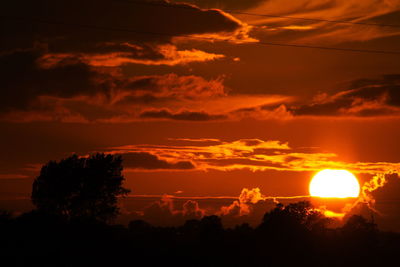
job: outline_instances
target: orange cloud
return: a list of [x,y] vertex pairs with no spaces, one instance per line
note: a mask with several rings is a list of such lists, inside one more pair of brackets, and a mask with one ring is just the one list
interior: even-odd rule
[[183,225],[187,220],[201,219],[206,213],[205,209],[200,208],[198,202],[194,200],[188,199],[182,204],[181,208],[177,208],[174,200],[174,196],[169,195],[165,195],[161,196],[160,200],[153,202],[146,206],[143,210],[131,212],[125,209],[125,214],[123,214],[127,219],[128,221],[135,220],[144,220],[154,225],[171,226]]
[[[41,64],[48,67],[54,65],[67,58],[76,57],[89,65],[97,67],[116,67],[130,63],[131,64],[156,65],[164,65],[171,66],[188,64],[194,62],[203,62],[216,60],[224,58],[225,56],[221,54],[208,53],[197,49],[185,50],[180,50],[175,46],[171,44],[165,44],[163,45],[158,45],[154,47],[152,53],[158,56],[151,56],[147,57],[141,54],[143,53],[121,52],[116,52],[93,54],[76,54],[49,53],[44,55],[40,60]],[[140,51],[144,50],[140,47]]]
[[[244,223],[249,223],[256,227],[261,221],[265,213],[275,207],[278,199],[281,201],[289,201],[305,199],[301,196],[286,197],[270,196],[264,196],[259,188],[255,188],[251,189],[243,188],[239,196],[190,196],[158,195],[132,195],[131,198],[137,198],[160,199],[150,203],[141,210],[132,212],[126,211],[124,215],[126,220],[143,219],[155,225],[182,225],[187,219],[200,219],[206,215],[216,215],[221,216],[223,222],[226,226],[230,227]],[[200,208],[201,201],[208,201],[211,200],[218,200],[218,202],[213,201],[214,205],[207,208]],[[221,203],[232,201],[230,205],[221,205]]]
[[[290,115],[281,104],[291,102],[293,97],[277,95],[228,95],[229,89],[224,85],[225,76],[208,79],[193,75],[179,76],[173,73],[161,75],[154,75],[127,77],[122,74],[121,70],[114,68],[103,68],[91,66],[82,59],[69,56],[48,55],[44,57],[38,50],[27,50],[4,55],[0,68],[4,70],[3,82],[8,85],[5,89],[7,97],[2,99],[0,107],[0,119],[4,120],[24,122],[33,121],[90,122],[129,122],[146,119],[202,121],[207,120],[232,120],[250,117],[261,119],[274,118],[278,119]],[[266,108],[273,105],[281,105],[272,111]],[[7,62],[11,62],[16,67],[8,68]],[[20,80],[21,75],[26,78]]]
[[262,196],[262,195],[259,188],[254,188],[250,190],[246,188],[243,188],[241,193],[238,198],[238,200],[236,200],[229,206],[225,206],[221,207],[221,212],[220,210],[221,215],[240,216],[248,215],[252,212],[251,204],[255,204],[262,200],[265,200],[266,198]]
[[227,142],[220,141],[213,144],[208,143],[203,145],[198,142],[188,141],[193,144],[181,145],[130,145],[111,148],[109,153],[128,154],[134,152],[145,152],[156,156],[161,159],[172,162],[185,161],[192,161],[198,170],[205,170],[210,169],[226,171],[232,170],[245,169],[256,171],[274,170],[285,171],[318,171],[322,169],[345,169],[357,173],[362,173],[374,175],[378,173],[387,173],[391,171],[396,171],[400,169],[400,163],[386,162],[344,162],[336,159],[339,157],[334,153],[320,152],[310,149],[307,151],[301,151],[295,148],[291,148],[287,143],[283,143],[279,141],[266,141],[258,139],[242,139],[237,141]]

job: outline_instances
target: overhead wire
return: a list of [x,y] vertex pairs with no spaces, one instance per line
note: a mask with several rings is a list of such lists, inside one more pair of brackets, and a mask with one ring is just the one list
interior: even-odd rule
[[[230,9],[222,9],[220,10],[226,13],[242,15],[263,17],[276,18],[282,18],[287,19],[309,21],[320,22],[324,22],[338,24],[348,24],[369,26],[384,27],[389,27],[400,28],[400,25],[392,24],[387,24],[364,22],[344,20],[325,19],[319,18],[310,18],[289,16],[270,14],[253,13]],[[184,9],[188,9],[192,10],[194,8],[187,5],[175,5],[177,4],[185,2],[172,2],[174,5],[167,4],[161,3],[163,2],[146,1],[122,0],[114,0],[111,2],[116,2],[132,4],[140,5],[155,6],[169,8]]]
[[[227,42],[231,43],[234,41],[227,39],[220,39],[209,37],[199,36],[195,36],[187,34],[166,33],[158,32],[142,31],[134,29],[125,28],[109,27],[87,24],[83,24],[67,22],[41,19],[35,18],[29,18],[10,16],[6,16],[2,15],[0,18],[11,20],[39,23],[58,25],[91,29],[95,30],[108,31],[114,31],[132,33],[136,34],[151,35],[165,36],[172,37],[181,37],[198,40],[213,41]],[[289,47],[304,48],[324,50],[329,50],[338,51],[380,54],[400,55],[400,51],[382,50],[357,49],[349,48],[334,47],[324,46],[317,46],[311,45],[290,43],[274,42],[244,42],[246,44],[250,44],[266,46],[274,46]],[[244,43],[239,41],[239,45],[240,44]]]
[[[49,20],[34,18],[28,18],[13,16],[8,16],[2,15],[0,18],[11,20],[16,20],[29,22],[49,24],[83,28],[91,29],[95,30],[112,31],[127,32],[136,34],[155,35],[173,37],[181,37],[200,40],[210,41],[233,42],[232,40],[226,39],[220,39],[202,36],[195,36],[188,34],[180,34],[164,32],[157,32],[143,31],[136,29],[109,27],[87,24],[83,24],[68,22]],[[271,42],[260,41],[256,42],[238,42],[240,43],[253,44],[258,45],[304,48],[324,50],[365,53],[399,55],[400,51],[396,51],[376,49],[365,49],[351,48],[337,47],[302,44],[279,42]],[[378,24],[333,20],[317,19],[294,17],[283,16],[263,14],[258,14],[243,12],[235,12],[241,14],[259,16],[265,16],[272,17],[304,20],[334,23],[343,23],[363,25],[373,26],[396,27],[400,27],[400,25]],[[114,0],[111,2],[115,2],[153,6],[159,6],[169,8],[192,9],[194,8],[190,6],[180,5],[169,5],[159,2],[151,2],[127,0]],[[227,10],[228,13],[234,13],[234,12]]]

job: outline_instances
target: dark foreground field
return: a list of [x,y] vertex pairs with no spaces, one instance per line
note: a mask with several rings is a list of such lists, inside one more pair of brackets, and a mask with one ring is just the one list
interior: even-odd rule
[[307,203],[297,203],[279,207],[267,213],[259,226],[254,228],[244,224],[232,229],[224,229],[218,216],[209,216],[199,220],[191,220],[179,227],[154,227],[143,221],[133,221],[126,227],[119,225],[111,225],[85,219],[68,221],[53,215],[44,214],[35,211],[13,218],[4,213],[1,217],[0,230],[2,247],[2,266],[392,266],[397,261],[400,244],[400,234],[379,232],[376,225],[359,216],[352,216],[343,227],[333,229],[328,227],[329,220],[307,210]]

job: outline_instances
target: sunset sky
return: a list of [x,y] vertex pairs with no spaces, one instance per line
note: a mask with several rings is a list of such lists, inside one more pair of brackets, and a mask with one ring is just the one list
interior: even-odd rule
[[[124,205],[124,212],[134,218],[142,216],[155,220],[168,220],[157,214],[164,212],[172,222],[178,216],[212,214],[250,218],[253,213],[261,213],[281,199],[286,201],[309,196],[309,183],[314,174],[323,169],[347,169],[356,175],[362,188],[360,200],[373,211],[379,223],[386,229],[400,231],[400,182],[397,175],[400,169],[400,0],[185,0],[181,1],[109,0],[84,1],[14,0],[3,3],[1,8],[0,77],[0,147],[0,208],[21,211],[28,210],[32,181],[39,174],[41,166],[51,160],[59,160],[75,153],[82,156],[100,152],[123,155],[126,185],[132,191]],[[353,206],[351,212],[362,212],[363,206]]]

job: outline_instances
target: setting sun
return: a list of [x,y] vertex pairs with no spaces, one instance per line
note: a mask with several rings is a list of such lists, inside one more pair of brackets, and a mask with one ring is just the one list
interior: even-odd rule
[[358,181],[356,177],[350,172],[346,170],[336,170],[326,169],[317,173],[313,178],[311,182],[309,187],[310,195],[315,197],[330,198],[339,198],[358,197],[360,190],[360,186]]

